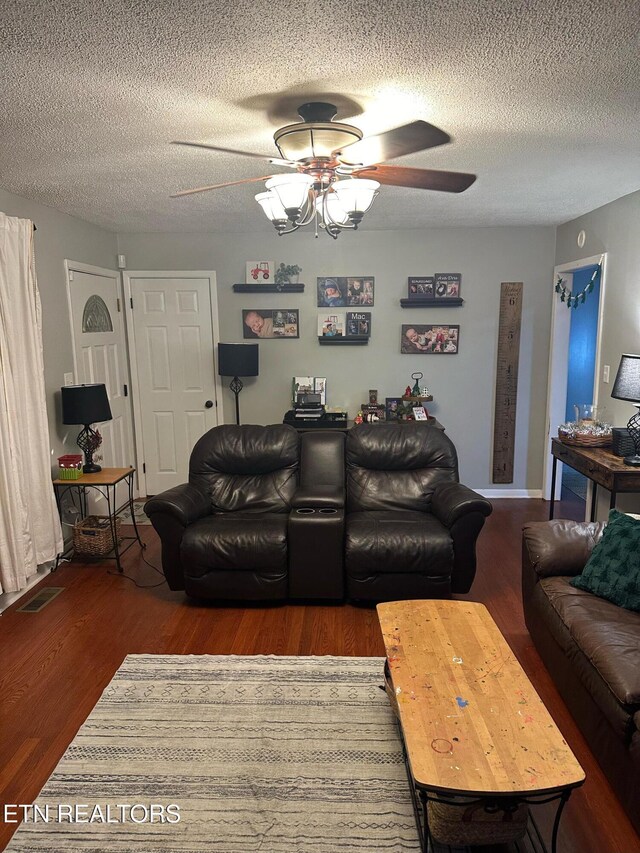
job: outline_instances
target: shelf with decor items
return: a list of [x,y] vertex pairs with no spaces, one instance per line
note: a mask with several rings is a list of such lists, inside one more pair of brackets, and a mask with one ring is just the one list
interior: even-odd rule
[[400,299],[401,308],[447,307],[459,307],[463,305],[464,301],[461,297],[409,297]]
[[369,343],[370,336],[361,335],[363,336],[349,336],[345,337],[331,336],[319,336],[318,339],[319,344],[324,345],[365,345]]
[[420,405],[424,402],[429,402],[434,400],[433,395],[427,396],[404,396],[401,398],[403,402],[415,402]]
[[251,283],[237,283],[232,286],[234,292],[239,293],[303,293],[305,285],[302,283],[291,283],[277,284],[271,283],[267,284]]

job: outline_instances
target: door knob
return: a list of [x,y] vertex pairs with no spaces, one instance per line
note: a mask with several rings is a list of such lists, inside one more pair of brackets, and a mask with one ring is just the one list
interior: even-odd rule
[[208,409],[213,407],[213,401],[209,400],[208,399],[205,403],[205,407]]

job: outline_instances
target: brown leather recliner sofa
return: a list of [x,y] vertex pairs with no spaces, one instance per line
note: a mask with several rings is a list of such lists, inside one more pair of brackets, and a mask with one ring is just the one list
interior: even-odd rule
[[583,523],[565,520],[525,524],[523,532],[522,591],[526,625],[537,649],[563,698],[636,828],[640,833],[640,614],[622,608],[604,599],[570,585],[570,578],[581,573],[593,548],[601,537],[605,524],[601,522]]
[[468,592],[476,572],[475,542],[492,504],[459,482],[455,447],[442,431],[423,424],[374,424],[353,428],[346,437],[342,432],[311,431],[300,434],[290,426],[227,425],[214,428],[200,438],[191,453],[188,482],[147,500],[145,510],[162,541],[162,566],[171,590],[183,589],[193,597],[220,600],[344,600],[381,601],[397,598],[448,597],[453,592]]

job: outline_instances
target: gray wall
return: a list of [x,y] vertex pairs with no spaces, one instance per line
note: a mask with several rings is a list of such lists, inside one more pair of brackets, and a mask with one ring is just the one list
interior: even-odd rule
[[[606,408],[605,414],[615,426],[624,426],[635,411],[633,404],[612,399],[610,395],[622,353],[640,353],[640,191],[626,196],[559,227],[557,233],[556,264],[568,263],[603,252],[607,252],[605,296],[603,314],[602,345],[602,364],[610,365],[610,383],[604,383],[601,375],[598,380],[598,404]],[[617,504],[619,508],[640,513],[640,498],[636,495],[620,495]],[[599,488],[598,518],[604,520],[608,513],[608,492]],[[582,229],[586,234],[585,244],[580,250],[575,240]]]
[[29,201],[0,189],[0,210],[10,216],[31,219],[37,226],[35,237],[36,271],[42,304],[45,381],[53,471],[57,472],[57,457],[62,453],[77,450],[75,443],[76,429],[64,443],[63,438],[68,432],[61,424],[60,405],[60,387],[64,384],[63,373],[73,371],[72,343],[69,319],[64,264],[65,258],[104,267],[114,268],[116,259],[116,236],[100,228],[40,204]]
[[[240,397],[242,422],[278,423],[290,405],[291,380],[294,375],[327,376],[327,404],[346,407],[352,418],[373,387],[381,397],[402,395],[413,371],[422,371],[435,399],[427,408],[441,420],[458,449],[462,481],[483,490],[497,488],[537,490],[541,488],[549,333],[555,229],[542,227],[506,228],[450,228],[425,231],[345,233],[335,242],[322,233],[317,240],[306,230],[279,238],[274,234],[136,234],[118,235],[118,252],[125,253],[128,270],[167,269],[213,269],[217,274],[221,341],[242,341],[241,308],[298,308],[300,312],[300,340],[260,340],[260,377],[247,381]],[[491,481],[492,430],[500,282],[524,281],[524,298],[517,414],[515,480],[511,486],[494,487]],[[372,310],[372,338],[366,347],[321,347],[317,340],[316,277],[325,275],[371,275],[375,277],[375,304]],[[299,264],[303,270],[300,278],[306,285],[304,294],[233,294],[232,283],[244,281],[245,261],[260,258]],[[461,272],[463,308],[402,310],[398,301],[407,295],[407,277],[438,272]],[[458,355],[400,355],[400,328],[403,323],[438,323],[460,324],[460,351]],[[224,390],[225,421],[233,421],[232,395]]]
[[[602,363],[611,366],[611,378],[608,384],[598,381],[598,397],[600,405],[604,406],[612,422],[619,426],[625,424],[634,411],[632,404],[612,399],[610,395],[622,353],[640,353],[640,191],[626,196],[559,227],[557,233],[556,264],[568,263],[593,255],[607,252],[606,278],[602,338]],[[581,229],[587,234],[582,250],[577,247],[576,238]]]

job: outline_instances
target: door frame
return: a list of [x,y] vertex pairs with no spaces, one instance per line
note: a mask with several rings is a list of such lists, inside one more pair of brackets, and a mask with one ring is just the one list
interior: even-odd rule
[[222,383],[217,371],[217,359],[216,346],[220,339],[219,333],[217,288],[216,271],[209,270],[123,270],[122,275],[124,293],[125,312],[131,380],[131,395],[133,411],[133,430],[138,478],[139,495],[147,496],[146,477],[144,470],[145,458],[142,425],[142,414],[139,385],[138,363],[136,354],[133,299],[135,295],[135,278],[206,278],[209,282],[210,306],[213,350],[212,354],[214,369],[214,385],[213,392],[217,424],[222,423]]
[[[543,455],[543,499],[549,500],[551,496],[552,458],[550,450],[551,426],[564,422],[566,409],[568,358],[571,311],[558,297],[554,290],[553,296],[550,338],[550,353],[548,373],[547,392],[545,441]],[[601,254],[577,259],[554,267],[553,280],[554,288],[558,276],[569,275],[582,268],[601,264],[599,304],[594,373],[594,383],[593,404],[598,405],[599,389],[599,380],[601,370],[604,303],[605,301],[607,252]],[[562,477],[558,476],[556,482],[556,500],[560,497]],[[590,491],[593,485],[589,480],[586,507],[590,506]]]
[[[118,313],[122,315],[123,342],[122,365],[125,372],[124,378],[128,389],[131,389],[131,368],[129,356],[128,324],[125,316],[122,279],[119,270],[105,268],[65,258],[64,263],[67,303],[73,362],[74,383],[78,383],[78,357],[73,329],[73,312],[70,273],[74,271],[110,278],[116,278],[116,298],[121,309]],[[131,439],[133,458],[137,457],[136,439],[131,399],[126,408],[126,414]]]

